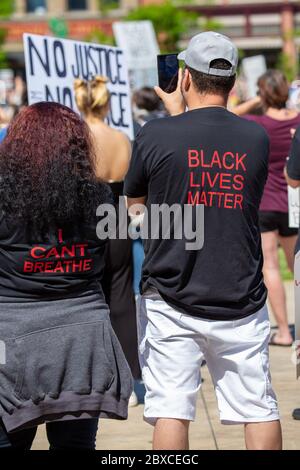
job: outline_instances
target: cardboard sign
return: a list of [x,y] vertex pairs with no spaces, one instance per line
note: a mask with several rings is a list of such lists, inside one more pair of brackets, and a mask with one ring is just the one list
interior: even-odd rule
[[156,57],[160,52],[152,22],[150,21],[130,21],[126,22],[113,22],[113,29],[117,44],[123,49],[127,60],[129,70],[136,69],[144,69],[156,67]]
[[288,199],[289,221],[289,227],[292,228],[299,228],[300,210],[300,195],[299,188],[294,188],[288,187]]
[[117,45],[124,50],[130,73],[130,79],[132,88],[139,88],[145,86],[152,86],[157,85],[157,56],[160,52],[153,25],[151,21],[129,21],[127,22],[117,22],[113,23],[113,29]]
[[58,102],[67,106],[78,112],[75,101],[73,87],[74,80],[78,78],[90,80],[97,75],[105,75],[109,81],[107,86],[111,94],[110,111],[108,118],[108,125],[125,133],[133,140],[133,129],[128,71],[123,50],[119,48],[107,46],[44,36],[24,34],[24,45],[29,105],[42,101],[51,101]]
[[243,72],[247,81],[248,91],[248,98],[252,98],[256,96],[257,90],[257,81],[260,76],[266,72],[267,68],[265,58],[263,55],[256,55],[258,56],[247,57],[242,60],[242,66]]

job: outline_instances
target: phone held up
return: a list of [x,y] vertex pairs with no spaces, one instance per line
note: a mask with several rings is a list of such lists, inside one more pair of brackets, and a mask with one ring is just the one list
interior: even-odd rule
[[168,93],[173,93],[176,89],[178,80],[179,62],[177,58],[178,54],[164,54],[162,55],[158,55],[157,58],[158,77],[159,87],[164,91]]

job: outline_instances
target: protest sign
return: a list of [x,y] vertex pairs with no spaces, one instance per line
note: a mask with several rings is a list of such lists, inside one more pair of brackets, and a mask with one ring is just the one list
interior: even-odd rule
[[37,35],[24,34],[24,45],[29,105],[42,101],[51,101],[58,102],[78,111],[74,97],[73,84],[75,79],[80,78],[88,80],[99,74],[108,77],[108,88],[111,94],[110,111],[107,119],[110,126],[126,133],[131,140],[133,136],[133,130],[130,93],[127,67],[123,50],[118,48],[105,45],[95,44]]
[[126,22],[117,22],[113,23],[113,29],[117,45],[124,50],[125,55],[129,70],[130,79],[132,88],[139,88],[145,86],[152,86],[157,85],[157,56],[160,52],[153,25],[151,21],[130,21]]
[[289,227],[294,228],[299,228],[300,206],[300,195],[299,188],[295,188],[288,187],[288,200],[289,222]]
[[257,81],[260,76],[265,73],[267,69],[265,57],[262,55],[258,55],[250,57],[244,58],[242,61],[242,69],[247,82],[248,92],[248,98],[252,98],[256,96],[257,92]]

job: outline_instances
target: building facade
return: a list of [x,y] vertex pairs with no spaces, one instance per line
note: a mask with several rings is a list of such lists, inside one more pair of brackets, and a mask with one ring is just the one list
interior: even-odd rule
[[239,48],[243,50],[246,55],[252,55],[263,52],[270,60],[273,67],[272,59],[273,55],[273,62],[279,52],[283,52],[291,61],[291,63],[298,65],[299,60],[300,30],[300,4],[299,0],[216,0],[209,2],[197,0],[197,3],[189,7],[190,10],[195,11],[209,19],[220,23],[222,32],[229,35],[235,42]]
[[[194,0],[189,6],[185,1],[183,8],[199,13],[200,22],[207,19],[219,24],[220,31],[230,36],[247,56],[263,52],[266,56],[270,66],[274,65],[279,52],[283,51],[293,63],[298,64],[298,50],[300,43],[300,37],[296,34],[300,27],[300,0]],[[101,0],[102,10],[106,13],[101,13],[99,8],[100,0],[15,0],[15,12],[9,20],[0,21],[0,27],[7,28],[7,37],[5,48],[11,61],[22,61],[22,36],[24,32],[40,34],[52,34],[50,20],[54,18],[64,20],[70,38],[84,40],[94,29],[99,29],[106,33],[111,34],[113,20],[121,18],[131,9],[139,5],[162,2],[164,0]]]

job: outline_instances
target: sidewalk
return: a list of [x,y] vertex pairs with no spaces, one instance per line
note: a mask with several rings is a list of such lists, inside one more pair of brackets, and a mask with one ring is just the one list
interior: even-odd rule
[[[202,370],[204,380],[202,391],[199,396],[197,418],[196,422],[191,424],[191,449],[205,450],[203,449],[213,450],[217,448],[222,450],[239,449],[244,449],[243,425],[225,426],[220,424],[212,383],[205,366]],[[291,413],[294,407],[300,407],[300,383],[295,380],[295,367],[291,360],[292,352],[291,348],[270,347],[273,384],[278,398],[282,421],[284,442],[284,449],[300,449],[300,421],[292,420]],[[97,442],[97,449],[111,450],[115,449],[128,450],[151,450],[152,428],[143,422],[143,406],[130,409],[128,421],[122,422],[106,420],[101,421]],[[289,321],[294,324],[293,282],[286,282],[288,302]],[[33,449],[47,449],[48,446],[44,427],[40,427]]]

